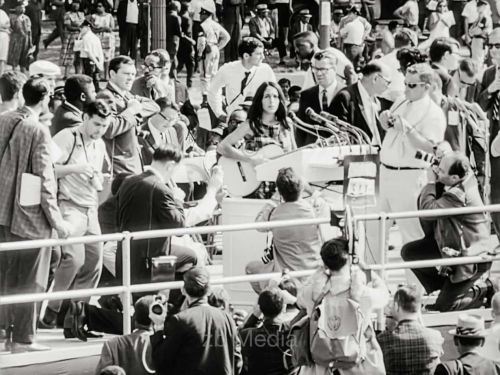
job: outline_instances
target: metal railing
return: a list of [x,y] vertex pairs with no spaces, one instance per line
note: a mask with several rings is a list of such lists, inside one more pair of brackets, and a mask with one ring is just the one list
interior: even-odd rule
[[[40,293],[32,293],[4,296],[0,297],[0,305],[34,302],[72,298],[83,298],[98,295],[120,294],[122,299],[124,317],[131,317],[132,293],[154,291],[180,288],[184,283],[180,281],[131,285],[130,262],[130,241],[142,239],[159,238],[189,234],[204,234],[216,232],[224,232],[263,229],[270,229],[294,226],[302,226],[330,224],[330,217],[323,218],[286,220],[268,222],[198,227],[118,233],[94,236],[77,237],[65,239],[51,239],[1,243],[0,251],[22,250],[47,247],[111,241],[122,241],[122,286]],[[386,249],[386,220],[395,219],[450,216],[477,213],[500,212],[500,204],[480,207],[429,210],[389,213],[359,214],[352,217],[352,223],[379,220],[380,242],[380,249]],[[478,256],[407,262],[391,264],[386,263],[385,251],[382,251],[382,259],[381,264],[374,264],[364,265],[365,269],[383,272],[388,269],[402,269],[432,267],[487,262],[500,260],[500,254]],[[280,276],[280,273],[261,274],[216,278],[210,281],[215,285],[264,281]],[[315,270],[306,270],[290,272],[290,277],[302,277],[311,275]],[[131,319],[123,318],[123,334],[131,333]]]

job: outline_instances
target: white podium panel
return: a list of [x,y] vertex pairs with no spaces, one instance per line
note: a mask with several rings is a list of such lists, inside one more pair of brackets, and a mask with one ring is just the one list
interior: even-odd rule
[[[266,246],[266,233],[253,230],[247,230],[249,231],[223,232],[223,271],[224,277],[245,275],[245,266],[251,261],[260,259]],[[225,198],[222,203],[222,225],[250,223],[254,222],[258,213],[267,202],[268,200],[235,198]],[[253,306],[257,299],[257,295],[251,288],[250,283],[226,284],[225,288],[230,295],[232,304],[242,306]]]

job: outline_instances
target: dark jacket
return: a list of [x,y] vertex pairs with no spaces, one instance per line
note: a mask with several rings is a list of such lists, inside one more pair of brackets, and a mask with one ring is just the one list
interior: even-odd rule
[[[258,16],[254,16],[249,20],[249,24],[250,36],[254,37],[260,40],[264,40],[262,34],[263,30],[261,30],[259,21],[258,20]],[[273,21],[270,17],[266,17],[266,21],[270,24],[269,37],[270,37],[274,39],[276,36],[276,27]]]
[[[155,151],[161,144],[161,142],[156,141],[151,133],[150,127],[149,123],[141,127],[141,131],[138,138],[141,150],[142,158],[144,165],[149,165],[152,163],[153,155]],[[167,138],[165,143],[174,145],[182,150],[183,146],[180,145],[176,128],[172,127],[167,129],[165,133],[168,133]],[[168,142],[170,138],[171,142]]]
[[[352,125],[357,127],[366,133],[371,139],[373,135],[368,124],[365,114],[363,102],[359,90],[358,84],[356,83],[347,87],[346,87],[337,93],[333,100],[331,105],[333,110],[333,114],[342,120],[347,122]],[[383,139],[384,131],[381,126],[377,115],[376,119],[376,123],[381,139]]]
[[[436,224],[434,232],[434,236],[439,248],[448,247],[462,252],[461,256],[474,256],[489,249],[486,242],[489,237],[489,228],[486,216],[482,213],[464,215],[432,218],[431,220],[436,220]],[[429,184],[424,187],[420,195],[418,202],[418,206],[419,210],[452,208],[467,207],[480,207],[484,205],[478,190],[477,182],[474,176],[470,176],[467,180],[446,190],[439,196],[436,192],[436,184]],[[453,267],[453,272],[450,276],[450,282],[456,283],[470,279],[478,273],[484,273],[486,269],[490,267],[492,263],[484,263],[485,266],[480,266],[476,264],[458,265]],[[474,244],[483,244],[485,245],[477,248],[473,254],[468,248]]]
[[[147,15],[148,11],[148,0],[137,0],[139,8],[139,13],[137,29],[137,35],[139,36],[143,33],[148,33]],[[117,10],[117,21],[120,35],[125,32],[127,25],[126,21],[127,11],[127,6],[128,0],[120,0]]]
[[[305,112],[308,107],[310,107],[317,113],[321,113],[321,104],[319,98],[319,84],[306,90],[302,91],[299,103],[298,117],[303,121],[309,124],[317,124],[307,116]],[[297,146],[299,147],[313,143],[318,139],[316,137],[297,128],[296,131],[296,138]],[[333,114],[334,110],[333,103],[333,98],[326,112]],[[331,136],[331,133],[319,130],[319,135],[325,137]],[[337,92],[341,89],[340,84],[337,82]]]
[[168,319],[164,331],[157,332],[151,338],[153,361],[158,375],[166,374],[171,375],[231,375],[238,374],[241,366],[238,338],[235,323],[228,313],[220,309],[208,305],[205,297],[191,304],[189,308]]
[[[247,320],[239,332],[240,338],[242,344],[243,368],[244,375],[292,375],[298,372],[298,368],[287,369],[284,363],[285,353],[289,348],[287,340],[290,328],[289,324],[266,321],[260,324],[259,319],[252,314]],[[268,345],[261,345],[265,343]]]
[[52,120],[52,125],[50,128],[51,134],[54,135],[66,128],[74,127],[80,125],[83,121],[82,112],[71,106],[70,107],[66,101],[60,105],[56,111]]
[[432,69],[436,71],[440,77],[442,82],[442,93],[445,95],[454,96],[458,94],[458,88],[448,71],[447,71],[441,67],[433,63],[431,65]]
[[[182,202],[176,200],[170,188],[151,171],[146,171],[140,174],[129,177],[122,184],[117,194],[118,207],[117,214],[117,219],[119,231],[141,231],[158,229],[177,228],[184,226],[184,212]],[[157,239],[131,241],[131,267],[132,283],[150,282],[150,271],[146,261],[150,258],[161,255],[167,242],[165,238],[155,238]],[[117,277],[121,277],[121,247],[119,245],[116,258]]]
[[[500,374],[500,364],[499,364],[488,359],[482,358],[478,353],[470,352],[463,355],[457,360],[448,361],[440,363],[436,368],[434,375],[491,375]],[[460,367],[458,361],[462,362],[463,372],[460,371]]]

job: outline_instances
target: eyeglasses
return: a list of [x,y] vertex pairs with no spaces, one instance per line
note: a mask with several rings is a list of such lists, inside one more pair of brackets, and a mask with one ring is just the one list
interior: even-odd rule
[[332,67],[326,68],[322,68],[312,67],[313,72],[317,74],[317,73],[321,73],[324,74],[328,72],[330,70],[334,68]]
[[149,70],[162,69],[162,67],[157,65],[142,65],[143,70]]
[[410,83],[404,82],[405,86],[411,89],[413,89],[420,85],[424,85],[427,83],[422,82],[414,83]]
[[377,72],[377,76],[378,76],[383,79],[386,85],[390,85],[392,81],[389,79],[383,76],[382,74],[378,73]]
[[492,44],[488,44],[488,47],[492,49],[494,48],[496,49],[500,49],[500,43],[490,43]]

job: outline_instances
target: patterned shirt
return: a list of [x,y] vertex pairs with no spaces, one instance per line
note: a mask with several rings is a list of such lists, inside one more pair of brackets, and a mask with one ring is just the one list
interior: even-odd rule
[[386,371],[387,375],[422,374],[432,374],[443,352],[442,347],[444,340],[440,332],[423,326],[422,324],[414,320],[401,320],[393,332],[385,331],[378,335],[378,340],[383,352]]

